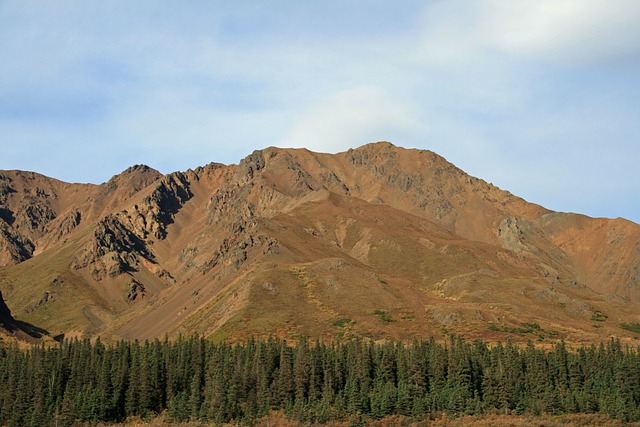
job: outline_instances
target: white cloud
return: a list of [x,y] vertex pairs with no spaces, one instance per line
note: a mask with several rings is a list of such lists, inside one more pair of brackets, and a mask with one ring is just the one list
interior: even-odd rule
[[[257,7],[252,3],[188,2],[179,6],[157,1],[63,2],[49,6],[36,1],[0,0],[0,39],[11,42],[0,43],[0,138],[4,142],[0,168],[22,167],[76,180],[96,180],[110,177],[132,163],[147,163],[165,172],[184,169],[213,161],[236,162],[253,150],[276,144],[334,152],[385,138],[397,145],[432,149],[465,170],[528,198],[532,189],[540,188],[531,199],[553,208],[569,194],[580,194],[580,186],[591,189],[590,204],[608,204],[603,195],[619,194],[622,200],[638,200],[633,166],[640,154],[637,142],[640,89],[640,54],[640,0],[455,0],[419,2],[344,2],[318,5],[273,3]],[[594,181],[603,183],[596,196]],[[624,167],[616,167],[622,157]]]
[[403,140],[407,134],[420,132],[423,126],[416,117],[417,108],[402,100],[397,99],[380,88],[369,86],[359,86],[336,93],[296,116],[289,131],[279,145],[286,147],[302,147],[325,152],[335,152],[370,142],[382,140]]
[[424,24],[425,50],[429,58],[454,63],[470,59],[476,60],[493,51],[513,55],[543,59],[563,64],[576,64],[596,63],[627,55],[637,55],[640,51],[640,2],[632,0],[454,0],[438,3],[425,9]]

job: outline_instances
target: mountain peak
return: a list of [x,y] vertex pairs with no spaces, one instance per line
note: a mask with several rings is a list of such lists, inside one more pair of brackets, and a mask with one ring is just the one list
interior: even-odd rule
[[457,333],[473,338],[503,339],[516,333],[515,339],[550,339],[595,340],[604,334],[630,335],[618,326],[637,322],[640,292],[640,226],[630,222],[602,220],[551,212],[469,175],[431,151],[401,148],[383,140],[336,154],[272,147],[254,151],[235,165],[210,164],[193,170],[165,175],[145,165],[134,165],[100,186],[21,180],[20,186],[5,178],[0,202],[0,289],[11,296],[12,310],[23,320],[58,334],[134,338],[147,338],[195,332],[225,340],[270,333],[285,337],[305,335],[321,338],[367,336],[378,339]]
[[103,189],[100,191],[104,194],[114,191],[119,188],[130,196],[134,194],[152,183],[162,178],[163,174],[149,166],[140,164],[132,166],[120,173],[114,176],[106,182],[99,186]]
[[364,149],[369,148],[384,149],[397,148],[394,144],[388,141],[376,141],[378,142],[374,142],[366,144],[356,149]]
[[138,164],[131,166],[121,173],[126,174],[142,174],[146,173],[159,174],[161,173],[145,164]]
[[137,179],[134,177],[146,177],[152,179],[158,179],[163,176],[163,174],[147,165],[141,164],[137,164],[129,167],[120,173],[112,177],[108,182],[121,178],[130,179]]

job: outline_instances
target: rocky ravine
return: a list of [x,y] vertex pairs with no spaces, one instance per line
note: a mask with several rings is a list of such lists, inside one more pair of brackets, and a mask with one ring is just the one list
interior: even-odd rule
[[375,143],[334,155],[300,150],[269,148],[255,152],[236,165],[213,164],[164,176],[146,166],[134,166],[101,185],[63,183],[31,172],[0,171],[0,265],[0,289],[11,296],[14,314],[57,335],[141,338],[197,332],[223,339],[270,334],[293,337],[303,334],[327,339],[353,335],[400,338],[457,332],[469,337],[551,340],[561,336],[577,341],[595,341],[615,334],[632,340],[633,333],[619,326],[637,322],[640,297],[640,226],[631,222],[552,212],[470,176],[430,151],[400,149],[388,143]]

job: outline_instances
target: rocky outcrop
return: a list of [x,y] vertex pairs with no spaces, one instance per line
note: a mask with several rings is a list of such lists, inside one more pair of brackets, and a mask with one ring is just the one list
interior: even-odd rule
[[[174,173],[163,178],[158,184],[155,189],[138,204],[129,209],[113,214],[108,215],[99,222],[95,231],[93,241],[87,245],[76,255],[72,264],[72,269],[79,269],[92,266],[92,276],[97,280],[101,280],[106,277],[113,277],[127,272],[136,271],[140,257],[155,263],[155,257],[149,246],[151,239],[164,239],[166,235],[166,227],[172,223],[174,215],[178,212],[182,205],[192,197],[187,176],[182,173]],[[74,217],[69,217],[69,225],[73,224]]]
[[[56,218],[56,213],[51,206],[51,201],[56,199],[57,195],[52,189],[46,189],[37,185],[19,191],[13,178],[5,174],[0,174],[0,265],[8,265],[20,263],[30,258],[35,250],[35,240],[45,234],[47,224]],[[39,175],[31,173],[23,173],[27,180],[37,182]]]
[[32,241],[16,232],[16,230],[5,222],[0,219],[0,265],[7,265],[18,264],[30,258],[35,250],[35,246]]
[[516,252],[522,252],[524,251],[533,253],[538,252],[538,248],[530,240],[530,234],[535,231],[535,226],[529,221],[511,217],[507,217],[500,224],[497,231],[498,239],[503,248]]
[[126,297],[127,301],[132,302],[139,301],[145,298],[147,294],[147,290],[143,284],[132,278],[128,285],[128,289]]
[[415,151],[415,160],[420,167],[409,167],[399,155],[399,151],[393,144],[386,142],[380,142],[347,151],[345,155],[348,162],[357,169],[364,169],[370,173],[376,181],[383,182],[385,187],[392,189],[399,195],[404,194],[413,206],[439,220],[451,216],[455,216],[456,208],[464,203],[465,199],[461,194],[465,191],[457,181],[465,176],[460,170],[436,154],[428,151]]
[[277,240],[259,232],[256,222],[249,224],[236,224],[234,229],[229,237],[225,238],[209,260],[202,266],[200,270],[204,275],[216,267],[221,267],[220,274],[226,275],[231,272],[237,271],[249,258],[249,252],[258,248],[261,255],[277,253],[279,249],[279,245]]
[[58,241],[65,236],[69,234],[80,224],[82,217],[81,212],[77,210],[73,210],[62,217],[55,223],[49,223],[48,230],[52,235],[55,241]]
[[142,257],[150,261],[154,261],[154,256],[141,238],[121,223],[116,215],[110,215],[99,222],[94,234],[94,239],[77,254],[72,263],[71,268],[76,269],[92,266],[91,274],[97,280],[101,280],[107,276],[114,277],[123,273],[136,270],[139,261],[138,257]]
[[10,186],[11,178],[6,176],[0,175],[0,220],[10,225],[15,221],[13,213],[8,207],[7,202],[10,194],[17,192]]
[[44,304],[55,301],[57,297],[55,293],[49,291],[45,291],[38,299],[28,306],[25,310],[26,313],[30,313],[36,310]]
[[255,150],[252,154],[241,160],[238,169],[238,177],[241,179],[253,179],[256,174],[265,167],[266,163],[264,156],[263,150]]
[[360,167],[365,168],[373,173],[376,177],[380,178],[386,176],[388,171],[394,168],[396,164],[396,155],[393,144],[386,142],[382,142],[374,144],[368,144],[357,149],[351,149],[347,151],[346,156],[350,164],[356,167]]
[[143,204],[136,209],[141,217],[143,217],[144,231],[151,234],[158,239],[164,239],[166,236],[166,227],[173,222],[173,217],[180,209],[193,195],[190,190],[189,180],[185,174],[177,172],[164,178],[150,195],[144,199]]
[[22,233],[32,237],[40,237],[44,232],[48,223],[57,217],[53,209],[49,206],[48,202],[41,197],[27,196],[23,199],[17,210],[13,213],[14,219],[12,226]]
[[185,174],[177,172],[163,178],[149,196],[145,197],[141,203],[135,205],[130,209],[118,214],[119,220],[141,239],[153,238],[162,239],[166,238],[166,227],[173,222],[173,217],[180,209],[193,195],[190,190],[189,180]]

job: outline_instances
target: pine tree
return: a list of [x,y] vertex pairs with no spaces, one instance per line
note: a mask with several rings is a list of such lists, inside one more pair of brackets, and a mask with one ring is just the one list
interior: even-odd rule
[[136,341],[131,348],[131,358],[128,371],[128,378],[125,395],[125,416],[128,417],[139,415],[140,411],[139,399],[140,381],[140,372],[139,368],[140,362],[140,352],[138,343]]
[[502,410],[506,409],[509,401],[509,395],[506,383],[506,379],[502,371],[499,366],[486,368],[484,371],[484,376],[482,382],[483,400],[484,408],[490,412],[493,410]]
[[293,402],[294,394],[294,382],[292,353],[292,349],[287,346],[285,342],[280,342],[280,353],[279,364],[276,375],[274,375],[273,389],[272,394],[275,407],[282,408],[288,403]]
[[204,395],[203,414],[205,419],[219,423],[226,421],[226,404],[227,400],[226,393],[227,388],[225,374],[226,367],[224,354],[220,351],[215,351],[211,356],[207,366],[206,379],[204,390]]
[[293,365],[294,377],[294,393],[296,401],[303,405],[307,402],[309,394],[309,387],[311,372],[311,364],[308,344],[307,340],[303,338],[298,343],[295,349],[295,357]]
[[374,383],[372,390],[370,399],[371,409],[371,415],[376,418],[380,418],[395,413],[397,398],[397,389],[392,381],[386,381],[382,379],[377,379]]
[[558,415],[563,413],[564,409],[561,396],[560,395],[560,391],[558,387],[553,385],[549,384],[543,396],[542,403],[544,412],[553,415]]
[[197,372],[193,375],[190,387],[189,400],[190,414],[192,419],[196,420],[200,418],[200,412],[203,398],[202,391],[201,376],[199,372]]

